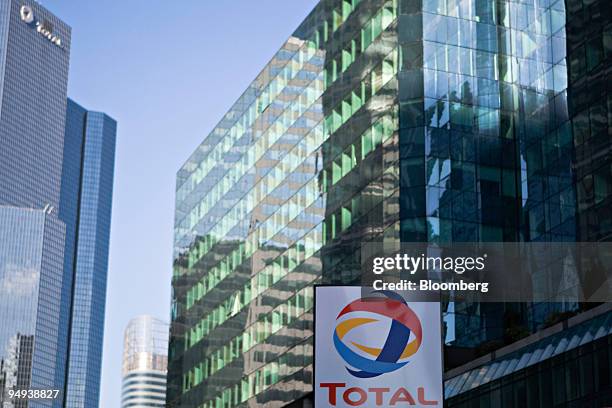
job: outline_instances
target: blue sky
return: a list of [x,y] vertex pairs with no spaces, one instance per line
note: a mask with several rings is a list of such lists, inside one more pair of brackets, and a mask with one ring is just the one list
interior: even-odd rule
[[73,27],[72,38],[69,96],[88,109],[107,112],[118,121],[118,133],[112,230],[102,377],[101,408],[120,407],[122,335],[127,322],[138,314],[150,314],[168,320],[169,314],[175,175],[177,170],[317,2],[313,0],[201,0],[169,1],[120,0],[106,1],[48,0],[41,3]]

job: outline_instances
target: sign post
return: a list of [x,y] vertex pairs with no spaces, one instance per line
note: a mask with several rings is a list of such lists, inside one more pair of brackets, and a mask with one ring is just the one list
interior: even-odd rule
[[365,296],[361,287],[335,286],[316,286],[315,291],[315,407],[439,407],[443,407],[440,306],[439,302],[408,302],[400,292],[388,291],[373,291]]

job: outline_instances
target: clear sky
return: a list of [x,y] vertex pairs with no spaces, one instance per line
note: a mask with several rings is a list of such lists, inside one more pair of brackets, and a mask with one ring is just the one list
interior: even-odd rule
[[42,4],[73,27],[69,88],[69,96],[88,109],[106,112],[118,121],[115,183],[100,408],[119,408],[120,404],[122,338],[127,321],[139,314],[150,314],[168,320],[169,312],[175,177],[176,171],[313,7],[317,0],[187,0],[181,1],[152,0],[44,0]]

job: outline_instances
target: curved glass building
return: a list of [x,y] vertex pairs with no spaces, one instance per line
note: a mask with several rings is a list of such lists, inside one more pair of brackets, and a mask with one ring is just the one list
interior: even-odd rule
[[159,407],[165,407],[168,336],[168,324],[151,316],[143,315],[135,318],[130,321],[125,331],[124,339],[122,401],[122,408]]

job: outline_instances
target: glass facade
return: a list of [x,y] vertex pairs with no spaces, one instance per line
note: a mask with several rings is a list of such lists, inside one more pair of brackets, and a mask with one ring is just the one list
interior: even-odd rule
[[[61,181],[63,168],[64,133],[71,30],[67,25],[34,1],[11,0],[3,2],[0,27],[3,35],[0,39],[0,51],[2,58],[0,85],[2,96],[0,123],[0,175],[0,199],[3,204],[39,208],[49,204],[60,210]],[[27,23],[21,19],[21,6],[31,7],[36,20],[50,25],[62,41],[62,47],[58,47],[38,33],[35,26]]]
[[72,307],[68,380],[66,392],[66,407],[98,407],[100,387],[100,379],[104,325],[106,290],[114,168],[116,136],[116,121],[103,113],[87,111],[69,99],[68,104],[66,124],[66,140],[73,146],[82,146],[82,154],[81,161],[76,161],[80,177],[76,185],[80,185],[80,193],[78,201],[78,223]]
[[59,318],[56,312],[61,308],[62,294],[61,273],[64,254],[62,245],[56,245],[57,239],[63,236],[65,226],[47,211],[5,206],[0,207],[0,311],[0,406],[8,408],[17,408],[28,407],[27,403],[19,402],[12,403],[5,392],[11,388],[53,388],[58,386],[58,366],[57,355],[61,358],[66,356],[66,339],[57,335]]
[[[413,10],[414,2],[406,2],[407,18],[422,21],[422,30],[412,27],[401,47],[407,56],[417,53],[417,64],[407,70],[405,78],[400,78],[400,139],[404,144],[401,172],[401,232],[403,241],[454,242],[541,241],[576,241],[576,200],[572,169],[572,142],[567,103],[567,73],[565,49],[565,7],[563,1],[423,1],[421,8]],[[549,316],[569,306],[540,304],[534,305],[521,304],[477,305],[462,303],[447,307],[447,341],[451,348],[476,348],[485,342],[515,340],[543,324]],[[414,81],[423,87],[413,87]]]
[[[428,242],[569,241],[606,238],[610,217],[606,199],[611,176],[609,153],[610,117],[598,96],[577,108],[582,87],[589,83],[583,76],[601,78],[600,93],[609,82],[604,69],[609,53],[609,15],[597,1],[580,2],[581,21],[596,15],[599,28],[585,36],[582,23],[571,23],[564,0],[322,0],[294,33],[182,167],[177,174],[172,318],[169,354],[168,406],[177,407],[283,406],[305,397],[312,389],[312,286],[316,283],[356,283],[360,281],[362,245],[367,242]],[[527,336],[565,313],[576,313],[577,304],[490,304],[444,303],[446,368],[456,367],[486,352]],[[577,128],[600,135],[584,144],[591,157],[583,162],[576,156]],[[593,68],[573,77],[568,61],[574,49],[586,68],[589,57]],[[584,235],[586,219],[597,220],[601,234]],[[584,192],[577,191],[576,176],[585,172]],[[598,157],[592,146],[606,147]],[[596,52],[583,42],[599,44]],[[597,173],[597,190],[591,183]]]
[[479,407],[483,408],[496,407],[502,408],[517,407],[539,408],[552,407],[600,407],[609,406],[612,401],[612,379],[610,372],[612,365],[612,315],[609,305],[604,305],[603,313],[577,325],[561,330],[555,330],[553,334],[543,338],[516,351],[499,357],[485,364],[452,377],[445,381],[445,398],[449,408]]
[[[0,5],[0,228],[3,239],[0,245],[0,274],[2,295],[0,303],[0,407],[95,407],[98,403],[102,334],[104,310],[116,124],[104,114],[87,111],[66,98],[71,29],[34,0],[8,0]],[[55,400],[10,401],[6,392],[11,387],[61,390]],[[53,41],[36,30],[38,25],[53,33]]]
[[592,408],[609,406],[612,399],[612,393],[610,379],[610,370],[612,347],[609,336],[599,341],[555,358],[546,362],[522,371],[503,379],[499,379],[488,385],[468,392],[460,398],[453,399],[448,401],[448,408],[456,408],[479,407],[484,408],[495,407],[504,408],[523,407],[536,408],[561,407]]
[[123,374],[122,395],[122,408],[159,407],[165,407],[168,342],[168,324],[160,320],[147,315],[131,319],[125,331],[122,376]]
[[[64,144],[67,81],[71,32],[69,27],[34,1],[2,1],[0,8],[0,88],[2,97],[0,108],[0,203],[2,210],[3,251],[0,261],[4,285],[0,315],[4,317],[1,331],[0,359],[4,361],[4,386],[1,392],[2,407],[62,407],[66,373],[75,241],[77,217],[78,184],[71,184],[70,180],[78,179],[78,174],[62,157],[73,148]],[[7,400],[6,387],[15,385],[22,387],[61,390],[61,396],[54,401],[12,402]],[[37,32],[34,21],[29,23],[22,18],[22,7],[29,7],[35,20],[49,27],[61,40],[61,48]],[[24,304],[24,293],[32,294]]]
[[400,59],[396,33],[399,6],[392,1],[346,1],[322,2],[295,32],[178,173],[175,254],[168,394],[168,406],[208,407],[270,404],[277,407],[301,398],[311,390],[313,283],[321,282],[324,265],[321,249],[344,234],[366,234],[371,226],[380,226],[382,198],[392,191],[384,183],[394,176],[394,168],[384,166],[383,146],[394,145],[398,126],[397,81]]
[[609,2],[602,0],[587,1],[579,0],[567,0],[567,13],[572,16],[567,21],[568,100],[575,150],[575,171],[577,195],[579,236],[582,241],[610,241],[612,234],[612,161],[610,154],[612,147],[612,100],[610,67],[612,63],[612,13]]

